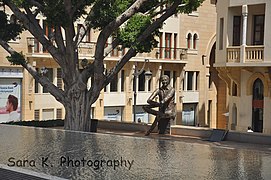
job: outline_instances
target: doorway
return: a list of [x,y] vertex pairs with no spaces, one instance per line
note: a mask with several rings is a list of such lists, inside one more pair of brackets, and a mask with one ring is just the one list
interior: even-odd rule
[[263,112],[264,102],[264,98],[263,94],[264,88],[262,81],[258,78],[259,79],[256,79],[253,85],[253,92],[252,109],[252,128],[254,132],[262,132],[263,130]]

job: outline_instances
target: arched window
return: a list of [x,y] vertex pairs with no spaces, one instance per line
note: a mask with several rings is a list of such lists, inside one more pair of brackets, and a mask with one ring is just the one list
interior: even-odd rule
[[253,99],[256,100],[261,100],[263,99],[263,95],[264,89],[262,81],[258,78],[259,79],[256,79],[253,85]]
[[193,49],[197,49],[197,44],[198,36],[199,35],[195,34],[193,36]]
[[232,82],[232,96],[237,96],[237,92],[238,88],[236,83],[234,82]]
[[262,82],[259,78],[257,79],[256,79],[253,85],[253,92],[252,109],[252,130],[255,132],[263,132],[263,120],[264,102],[264,87]]
[[190,32],[187,36],[187,48],[190,49],[191,49],[191,44],[192,36]]

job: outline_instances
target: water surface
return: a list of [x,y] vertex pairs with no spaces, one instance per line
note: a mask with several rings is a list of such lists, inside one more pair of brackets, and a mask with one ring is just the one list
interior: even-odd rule
[[271,179],[271,151],[266,151],[248,150],[240,148],[225,148],[204,144],[136,137],[127,137],[115,135],[84,133],[68,131],[37,128],[0,125],[0,164],[19,167],[51,175],[69,179],[171,179],[251,179],[255,180],[260,179]]

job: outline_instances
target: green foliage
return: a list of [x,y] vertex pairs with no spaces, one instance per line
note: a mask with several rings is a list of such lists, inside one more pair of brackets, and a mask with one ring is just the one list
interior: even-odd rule
[[23,28],[18,22],[16,22],[16,19],[13,19],[15,22],[12,22],[8,21],[6,13],[4,11],[0,11],[0,39],[2,39],[4,41],[15,40],[18,35],[22,32]]
[[154,36],[159,34],[157,33],[159,33],[158,29],[154,32],[142,42],[140,43],[136,41],[136,40],[140,34],[141,35],[145,30],[150,23],[151,25],[152,19],[148,16],[137,14],[130,19],[129,20],[124,28],[120,29],[119,33],[117,38],[119,38],[121,43],[119,43],[125,47],[132,47],[141,53],[144,52],[150,52],[153,47],[156,47],[158,42],[155,40]]
[[96,0],[95,4],[92,9],[92,13],[88,18],[89,25],[95,29],[99,29],[100,30],[102,29],[112,21],[114,20],[128,8],[134,1],[135,0]]
[[9,62],[13,65],[21,65],[26,63],[26,61],[22,53],[23,52],[19,53],[16,52],[10,56],[8,56],[6,57]]

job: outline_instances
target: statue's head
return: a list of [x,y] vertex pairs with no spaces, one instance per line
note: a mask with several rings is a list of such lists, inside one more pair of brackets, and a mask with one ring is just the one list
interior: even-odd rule
[[162,87],[166,87],[169,83],[169,77],[166,75],[162,75],[164,76],[161,76],[160,80],[162,84]]

